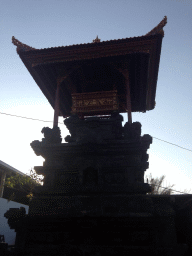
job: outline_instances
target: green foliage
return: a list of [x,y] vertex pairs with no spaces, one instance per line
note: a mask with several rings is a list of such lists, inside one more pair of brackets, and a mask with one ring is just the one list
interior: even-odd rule
[[[24,175],[22,176],[18,174],[6,178],[5,185],[6,187],[18,190],[23,192],[26,193],[26,197],[27,197],[30,199],[32,199],[33,195],[33,189],[37,186],[41,186],[43,178],[37,174],[34,170],[31,170],[30,172],[30,176]],[[9,201],[14,199],[15,197],[15,193],[13,193],[8,200]]]
[[30,191],[34,186],[34,181],[31,179],[32,178],[26,175],[22,176],[18,174],[15,175],[10,177],[6,179],[5,184],[5,186],[12,188],[13,188],[24,191]]

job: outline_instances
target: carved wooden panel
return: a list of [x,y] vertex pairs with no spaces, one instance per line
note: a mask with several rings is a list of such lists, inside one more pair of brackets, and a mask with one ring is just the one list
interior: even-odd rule
[[72,113],[83,113],[100,112],[100,114],[107,112],[112,111],[118,110],[118,101],[117,92],[118,91],[115,90],[111,91],[104,91],[98,92],[84,93],[80,93],[72,94]]

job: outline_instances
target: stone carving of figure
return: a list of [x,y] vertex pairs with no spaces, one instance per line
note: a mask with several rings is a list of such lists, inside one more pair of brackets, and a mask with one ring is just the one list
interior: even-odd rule
[[[73,115],[68,118],[64,120],[64,123],[67,127],[71,135],[66,136],[65,139],[66,142],[88,143],[97,143],[102,142],[102,138],[101,138],[99,133],[94,130],[92,126],[91,128],[91,123],[89,119],[89,123],[79,119],[80,118],[76,115]],[[98,120],[94,120],[97,122],[98,122]]]
[[136,140],[140,139],[141,133],[141,123],[137,122],[135,122],[131,124],[127,122],[124,126],[123,129],[124,127],[123,131],[124,129],[124,138],[127,139],[138,139]]
[[55,127],[52,129],[48,127],[44,127],[41,132],[43,133],[45,138],[42,139],[42,142],[47,144],[56,143],[61,143],[62,139],[61,137],[61,133],[59,127]]
[[79,119],[78,115],[71,115],[70,117],[64,120],[64,123],[69,131],[71,135],[67,135],[65,138],[65,141],[68,142],[75,142],[76,140],[77,135],[76,132],[76,128],[80,126],[82,121],[82,120]]
[[113,120],[114,121],[113,128],[113,132],[115,135],[116,139],[118,139],[122,138],[122,130],[123,132],[122,126],[123,116],[118,113],[119,112],[115,112],[111,114],[111,116],[110,120]]

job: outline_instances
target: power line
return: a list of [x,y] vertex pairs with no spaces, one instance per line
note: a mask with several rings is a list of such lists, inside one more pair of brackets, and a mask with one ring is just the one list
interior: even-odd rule
[[[36,121],[47,122],[51,122],[52,124],[52,121],[49,121],[37,119],[26,117],[15,115],[6,113],[0,112],[0,114],[2,114],[15,117],[26,119]],[[182,149],[187,150],[191,152],[192,152],[192,150],[185,148],[173,143],[171,143],[167,141],[157,138],[153,136],[152,137],[156,139],[164,142],[178,147]],[[158,186],[165,189],[169,190],[169,189],[173,191],[185,194],[189,194],[184,192],[179,191],[169,188],[163,187],[158,185],[150,184],[151,185]],[[63,124],[63,123],[58,122],[58,123]]]
[[[36,121],[47,122],[51,122],[52,124],[52,121],[49,121],[37,119],[26,117],[15,115],[6,113],[0,112],[0,114],[2,114],[15,117],[26,119]],[[184,147],[182,147],[176,144],[172,143],[169,142],[155,137],[153,135],[152,137],[156,139],[164,142],[178,147],[185,150],[192,152],[192,150],[188,149]],[[60,124],[64,124],[59,122],[58,122]]]
[[149,183],[147,184],[151,185],[156,186],[163,188],[167,190],[171,190],[177,192],[185,194],[190,194],[188,193],[187,193],[175,190],[171,188],[163,187],[155,184]]
[[[26,119],[37,121],[46,122],[51,122],[51,123],[54,121],[49,121],[37,119],[26,117],[16,115],[5,113],[0,112],[0,114],[2,114],[15,117]],[[62,124],[64,123],[59,123]]]
[[152,137],[158,140],[162,141],[169,144],[176,146],[185,150],[187,150],[191,152],[192,152],[192,150],[182,147],[176,144],[171,143],[161,139],[154,137]]

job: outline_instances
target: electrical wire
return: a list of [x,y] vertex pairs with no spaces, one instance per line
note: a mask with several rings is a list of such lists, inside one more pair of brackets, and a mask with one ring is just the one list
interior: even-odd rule
[[[0,114],[11,116],[25,119],[36,121],[47,122],[51,122],[52,124],[52,121],[49,121],[37,119],[26,117],[15,115],[6,113],[0,112]],[[192,150],[185,148],[173,143],[171,143],[167,141],[157,138],[153,136],[152,137],[163,142],[176,146],[182,149],[187,150],[191,152],[192,152]],[[151,184],[149,185],[158,186],[165,189],[170,190],[181,193],[185,194],[189,194],[184,192],[183,192],[168,188],[157,185]],[[60,124],[64,124],[59,122],[58,122]]]
[[[52,123],[52,121],[48,121],[34,118],[29,117],[21,116],[14,115],[1,112],[0,113],[0,114],[10,116],[22,118],[32,120],[34,121],[38,121],[48,123]],[[188,151],[192,152],[192,150],[187,148],[182,147],[176,144],[169,142],[165,140],[160,139],[153,136],[152,136],[154,139],[159,140],[174,146],[184,149],[184,150],[188,150]],[[59,122],[58,122],[60,124],[64,124]]]
[[189,196],[189,193],[187,193],[175,190],[171,188],[164,187],[150,183],[147,183],[150,185],[157,186],[161,188],[165,188],[164,189],[173,191],[185,194],[188,194]]
[[192,150],[182,147],[176,144],[172,143],[166,141],[152,136],[152,137],[156,139],[164,142],[178,147],[182,149],[187,150],[191,152],[192,152]]
[[[51,123],[54,121],[49,121],[37,119],[26,117],[16,115],[5,113],[0,112],[0,114],[2,114],[15,117],[26,119],[37,121],[46,122],[51,122]],[[62,123],[58,122],[61,124],[64,124]]]
[[[6,113],[0,112],[0,114],[2,114],[15,117],[26,119],[31,120],[45,122],[51,122],[52,124],[52,121],[49,121],[37,119],[26,117],[15,115]],[[160,139],[156,137],[152,136],[154,138],[161,141],[175,146],[188,151],[192,152],[192,150],[188,149],[189,148],[182,147],[176,144]],[[60,124],[64,124],[59,122],[58,122]]]

